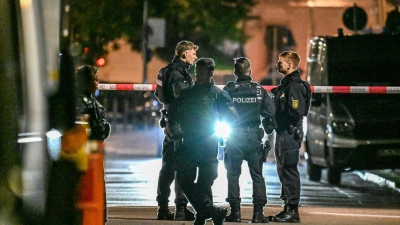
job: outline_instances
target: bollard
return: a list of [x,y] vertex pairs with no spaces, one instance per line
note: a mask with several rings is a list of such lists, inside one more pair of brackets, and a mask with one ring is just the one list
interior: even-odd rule
[[82,225],[97,225],[104,224],[105,218],[104,212],[105,202],[105,193],[104,170],[104,142],[96,140],[89,140],[87,144],[88,154],[88,165],[87,169],[85,173],[81,178],[78,187],[78,199],[77,206],[82,212]]

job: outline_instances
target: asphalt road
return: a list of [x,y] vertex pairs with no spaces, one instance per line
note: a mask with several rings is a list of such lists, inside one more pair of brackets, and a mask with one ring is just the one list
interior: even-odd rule
[[[157,201],[155,202],[158,173],[161,166],[161,160],[158,156],[157,129],[130,130],[124,131],[116,129],[106,142],[105,178],[106,182],[109,225],[120,224],[193,224],[189,222],[165,221],[155,221]],[[300,212],[302,224],[400,224],[400,193],[396,187],[391,188],[386,184],[390,181],[369,171],[363,171],[344,173],[341,185],[331,185],[326,182],[326,175],[324,171],[321,182],[313,182],[308,180],[306,176],[306,163],[303,159],[299,165],[302,183]],[[280,211],[281,200],[279,200],[280,186],[279,180],[276,174],[274,158],[271,151],[268,160],[264,165],[264,175],[266,180],[268,199],[268,204],[264,211],[266,215],[272,215]],[[241,179],[242,213],[243,223],[248,223],[251,218],[252,209],[251,192],[252,185],[246,163],[244,163]],[[227,190],[227,183],[225,170],[221,161],[219,171],[219,176],[215,182],[213,189],[215,204],[225,208],[229,205],[225,201]],[[170,198],[170,204],[172,211],[174,207],[173,201],[174,196],[173,191]],[[381,185],[371,182],[372,179]]]

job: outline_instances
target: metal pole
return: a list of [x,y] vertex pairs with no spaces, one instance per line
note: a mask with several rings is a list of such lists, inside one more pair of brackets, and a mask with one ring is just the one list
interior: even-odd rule
[[353,24],[353,31],[356,35],[358,29],[357,28],[357,13],[356,8],[357,10],[356,6],[357,8],[356,4],[354,4],[353,9],[353,13],[352,17],[353,21],[352,20]]
[[[274,26],[273,29],[273,51],[272,58],[273,58],[271,67],[274,68],[276,67],[273,61],[277,59],[279,54],[278,49],[278,30],[277,26]],[[271,77],[272,81],[272,85],[277,85],[277,84],[276,80],[278,75],[277,74],[276,70],[275,68],[272,72]]]
[[146,84],[148,83],[147,76],[147,45],[148,47],[147,38],[147,23],[148,5],[148,1],[146,0],[144,2],[143,17],[143,21],[142,40],[142,50],[143,68],[143,83]]

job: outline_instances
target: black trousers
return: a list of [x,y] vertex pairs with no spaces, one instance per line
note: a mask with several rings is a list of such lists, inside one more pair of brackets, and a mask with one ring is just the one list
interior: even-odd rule
[[211,217],[213,209],[213,199],[212,186],[218,175],[218,161],[217,157],[218,151],[218,140],[213,137],[208,137],[204,139],[198,138],[191,139],[186,137],[182,147],[178,149],[177,154],[179,161],[177,165],[177,181],[182,188],[186,196],[198,215],[201,215],[207,218]]
[[299,155],[299,150],[301,145],[301,141],[296,139],[293,134],[291,134],[287,131],[283,131],[276,134],[275,152],[276,162],[277,167],[277,171],[281,184],[281,194],[280,198],[287,204],[294,205],[298,205],[300,201],[300,192],[301,186],[299,173],[298,169]]
[[254,128],[250,129],[236,129],[231,133],[233,133],[229,138],[226,145],[225,150],[224,164],[227,171],[228,189],[228,196],[226,201],[233,205],[241,202],[240,191],[239,178],[242,172],[241,168],[243,160],[246,160],[248,165],[253,184],[253,204],[262,205],[264,206],[267,202],[266,187],[265,181],[263,175],[263,165],[261,141],[258,128]]
[[[172,140],[168,131],[168,128],[165,128],[164,131],[165,137],[163,143],[163,149],[162,166],[159,173],[157,192],[157,196],[156,200],[157,200],[159,206],[164,206],[168,205],[171,189],[170,187],[173,181],[176,180],[176,154],[175,149],[176,145],[176,141]],[[182,189],[176,181],[175,184],[175,205],[187,205],[188,201],[185,196]]]

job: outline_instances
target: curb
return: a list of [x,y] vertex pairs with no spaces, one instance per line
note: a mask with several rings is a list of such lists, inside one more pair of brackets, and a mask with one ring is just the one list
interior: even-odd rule
[[399,193],[400,193],[400,185],[399,183],[384,177],[377,174],[364,171],[354,171],[353,173],[357,175],[362,179],[376,184],[380,186],[381,187],[385,187],[393,190]]

